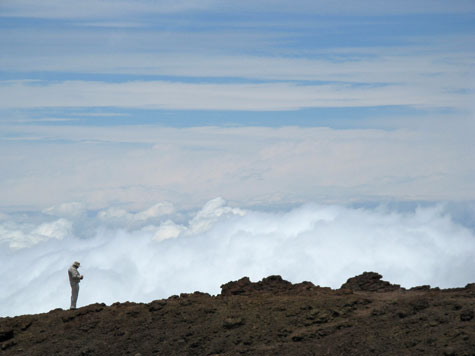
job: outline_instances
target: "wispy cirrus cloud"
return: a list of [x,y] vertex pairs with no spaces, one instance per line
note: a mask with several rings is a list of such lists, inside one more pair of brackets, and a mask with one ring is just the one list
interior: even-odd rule
[[279,13],[283,12],[293,14],[293,13],[335,15],[366,15],[440,13],[459,13],[474,12],[473,2],[469,0],[459,0],[448,6],[446,2],[441,0],[421,0],[413,1],[403,0],[391,3],[374,0],[367,0],[356,3],[350,0],[340,0],[336,1],[320,0],[316,1],[302,0],[297,1],[291,5],[283,0],[273,1],[266,0],[252,1],[241,1],[236,3],[220,0],[187,1],[181,0],[160,0],[156,1],[140,0],[132,2],[121,0],[85,0],[80,3],[70,0],[58,2],[53,0],[44,0],[40,2],[32,0],[4,0],[0,6],[2,10],[2,16],[21,17],[74,19],[83,18],[112,18],[154,14],[159,15],[195,11],[236,12]]
[[465,109],[471,107],[469,101],[470,93],[446,91],[442,89],[427,86],[393,85],[381,86],[355,86],[344,84],[300,85],[292,83],[221,84],[203,83],[186,83],[159,81],[141,81],[117,83],[70,81],[59,83],[48,83],[38,82],[33,84],[20,81],[9,81],[0,86],[0,108],[74,107],[108,107],[192,110],[234,110],[253,111],[294,110],[315,107],[346,107],[402,105],[424,107],[437,107]]
[[83,54],[76,56],[59,54],[38,56],[34,62],[19,58],[16,61],[7,57],[0,58],[4,70],[36,72],[37,71],[62,72],[142,75],[211,78],[222,77],[224,81],[233,78],[241,78],[263,80],[312,81],[329,81],[371,83],[420,82],[434,83],[438,80],[448,80],[453,83],[464,84],[460,81],[471,72],[471,59],[475,52],[456,53],[417,53],[431,50],[431,48],[413,47],[410,54],[408,49],[401,49],[398,54],[388,50],[374,51],[357,49],[343,51],[335,49],[337,55],[332,56],[332,52],[326,51],[315,58],[300,58],[281,56],[225,56],[219,55],[209,56],[186,53],[188,55],[172,54],[100,54]]
[[[51,107],[92,107],[105,106],[199,110],[295,110],[314,107],[405,106],[467,110],[473,90],[473,49],[462,44],[473,39],[468,32],[459,37],[468,25],[454,26],[455,30],[447,34],[432,21],[424,20],[436,36],[425,33],[415,24],[403,16],[384,23],[378,22],[378,12],[419,13],[428,3],[421,1],[406,7],[400,4],[382,5],[370,0],[356,6],[346,1],[332,3],[302,1],[285,21],[272,15],[257,18],[238,15],[229,20],[215,14],[238,13],[253,9],[260,13],[269,2],[231,4],[219,1],[201,2],[137,1],[131,11],[129,2],[89,1],[87,5],[82,4],[75,8],[76,20],[69,22],[57,22],[61,32],[42,22],[34,31],[25,26],[6,26],[0,35],[0,40],[8,47],[8,55],[0,56],[0,66],[13,80],[18,74],[44,77],[46,71],[48,78],[35,87],[19,82],[4,83],[2,108]],[[5,2],[5,16],[25,12],[28,7],[53,14],[50,1],[35,5],[31,1]],[[196,10],[208,14],[207,22],[192,14],[183,21],[153,21],[147,14],[192,12]],[[110,11],[111,21],[103,21],[87,15],[86,8],[94,8],[96,15]],[[337,11],[349,11],[353,15],[336,25],[334,16],[323,17]],[[108,29],[108,25],[143,23],[143,28]],[[434,2],[424,15],[438,12],[443,2]],[[338,35],[340,26],[347,34],[353,27],[356,31],[348,40]],[[366,36],[367,28],[384,29],[380,36]],[[360,38],[372,38],[376,40],[352,48],[349,44],[357,44]],[[469,7],[469,3],[460,3],[449,10],[457,12]],[[353,20],[366,11],[373,17],[367,21]],[[62,5],[57,8],[58,18],[71,11]],[[275,8],[283,12],[289,6],[279,1]],[[322,21],[309,21],[308,15],[322,16]],[[411,29],[406,31],[399,24],[409,22]],[[267,25],[280,22],[276,30]],[[84,27],[88,22],[102,26]]]
[[205,9],[212,5],[215,1],[206,0],[202,1],[168,0],[151,1],[147,0],[132,1],[119,0],[115,1],[109,0],[100,1],[96,0],[85,0],[79,3],[69,0],[59,2],[52,0],[47,0],[40,2],[32,0],[5,0],[0,4],[0,8],[4,17],[30,17],[35,18],[58,19],[106,18],[129,17],[134,15],[157,14],[167,14],[193,10]]

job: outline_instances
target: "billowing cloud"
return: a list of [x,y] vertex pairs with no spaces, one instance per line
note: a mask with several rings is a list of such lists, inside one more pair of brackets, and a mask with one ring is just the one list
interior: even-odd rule
[[55,216],[69,218],[76,218],[81,216],[86,213],[86,207],[84,203],[78,202],[72,202],[70,203],[63,203],[57,206],[53,206],[48,208],[43,211],[43,213]]
[[57,239],[61,240],[71,235],[72,223],[65,219],[61,218],[51,222],[42,223],[37,226],[29,224],[21,225],[9,223],[8,221],[0,225],[0,243],[2,244],[6,243],[10,248],[22,248],[31,246],[51,239]]
[[146,221],[168,215],[174,212],[174,208],[172,204],[168,202],[162,202],[158,203],[147,209],[136,213],[130,213],[126,210],[121,208],[109,208],[100,212],[97,217],[102,221],[107,224],[120,224],[125,226],[132,225],[136,223],[142,223]]
[[232,208],[226,205],[225,199],[220,198],[216,198],[206,203],[204,206],[189,223],[189,231],[186,231],[191,235],[205,232],[209,230],[214,226],[217,221],[221,220],[225,217],[235,215],[244,216],[246,212],[238,208]]
[[[0,291],[0,316],[42,312],[58,307],[67,308],[70,293],[66,270],[73,260],[79,260],[85,278],[81,284],[79,305],[97,302],[134,301],[148,301],[182,292],[200,291],[218,293],[220,284],[247,275],[254,281],[271,274],[279,274],[294,282],[309,280],[316,284],[337,287],[349,277],[368,270],[379,271],[386,279],[407,287],[424,284],[443,287],[457,287],[475,281],[475,274],[472,265],[475,254],[475,231],[455,221],[449,212],[441,206],[435,205],[404,211],[378,207],[369,209],[309,204],[283,211],[269,212],[231,207],[220,197],[209,202],[192,214],[184,213],[188,218],[182,222],[168,216],[153,224],[144,221],[134,229],[124,229],[121,225],[104,227],[100,218],[101,211],[89,216],[96,232],[87,238],[80,238],[68,232],[71,221],[59,220],[27,227],[17,223],[16,231],[29,231],[30,244],[24,244],[26,235],[7,233],[10,239],[0,241],[0,281],[3,287]],[[8,221],[0,224],[4,237]],[[35,235],[49,236],[49,239],[35,240]]]

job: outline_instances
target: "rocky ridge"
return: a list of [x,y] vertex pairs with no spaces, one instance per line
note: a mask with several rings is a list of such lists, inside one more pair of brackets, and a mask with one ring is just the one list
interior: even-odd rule
[[293,284],[277,276],[270,276],[258,282],[251,282],[247,277],[221,285],[222,293],[216,296],[198,292],[171,297],[146,304],[138,303],[93,304],[74,310],[56,309],[44,314],[26,315],[10,318],[0,318],[0,355],[131,355],[135,356],[156,355],[207,355],[211,356],[242,355],[414,355],[475,356],[475,283],[464,287],[444,290],[423,286],[408,290],[382,280],[382,276],[373,272],[366,272],[361,275],[351,278],[338,290],[317,286],[309,282]]

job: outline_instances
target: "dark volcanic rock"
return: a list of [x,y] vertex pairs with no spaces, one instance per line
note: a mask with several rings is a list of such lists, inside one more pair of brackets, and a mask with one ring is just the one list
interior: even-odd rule
[[57,355],[68,356],[101,355],[133,355],[137,356],[156,355],[224,356],[245,355],[259,356],[362,355],[428,355],[475,356],[475,288],[469,287],[444,290],[425,288],[406,291],[381,280],[381,276],[375,273],[367,273],[348,280],[343,289],[337,290],[315,286],[309,282],[292,284],[277,276],[271,276],[255,283],[246,278],[222,285],[222,295],[214,296],[198,292],[173,296],[165,300],[157,300],[148,304],[116,303],[110,306],[95,304],[72,310],[56,309],[44,314],[19,316],[12,318],[0,318],[0,355]]
[[[349,278],[346,283],[341,286],[342,289],[349,289],[355,291],[360,291],[385,292],[394,291],[402,288],[398,285],[394,285],[386,281],[381,280],[382,275],[374,272],[364,272],[364,273],[355,277]],[[426,289],[425,285],[422,289]],[[427,288],[430,289],[430,287]]]
[[13,338],[14,334],[13,329],[8,329],[10,330],[0,330],[0,342],[6,341]]
[[417,286],[410,289],[412,291],[426,291],[431,289],[430,285],[423,285],[421,286]]
[[328,290],[328,288],[321,288],[309,282],[305,282],[294,284],[282,279],[282,277],[278,275],[273,275],[256,282],[251,282],[248,277],[244,277],[236,281],[229,282],[221,286],[221,296],[242,295],[250,295],[258,293],[290,294],[303,293],[306,291],[322,290]]
[[464,310],[460,315],[460,320],[463,321],[470,321],[474,318],[474,314],[475,314],[473,310]]
[[221,286],[222,291],[221,292],[221,296],[239,295],[250,294],[262,292],[275,293],[283,293],[292,289],[293,284],[287,281],[283,280],[281,276],[273,275],[266,278],[262,279],[262,281],[254,283],[250,281],[248,277],[244,277],[237,281],[233,282],[229,282]]
[[238,295],[246,293],[246,291],[250,290],[252,284],[249,278],[250,277],[244,277],[236,281],[232,281],[225,284],[221,285],[221,295],[226,296],[234,295]]

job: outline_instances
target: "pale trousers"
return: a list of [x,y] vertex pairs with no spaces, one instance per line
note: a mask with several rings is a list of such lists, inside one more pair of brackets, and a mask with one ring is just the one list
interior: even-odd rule
[[76,305],[78,297],[79,289],[79,285],[78,283],[76,284],[71,285],[72,292],[71,293],[71,304],[70,308],[72,309],[76,309]]

